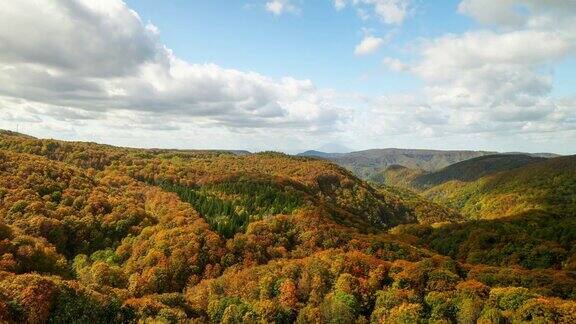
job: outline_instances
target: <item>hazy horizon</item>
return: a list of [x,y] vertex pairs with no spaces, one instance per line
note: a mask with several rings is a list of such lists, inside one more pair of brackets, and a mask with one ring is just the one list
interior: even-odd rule
[[[296,155],[301,153],[305,153],[309,151],[314,151],[333,154],[344,154],[367,151],[374,150],[396,149],[401,150],[422,150],[445,151],[473,151],[492,152],[500,154],[511,153],[544,154],[569,155],[573,154],[562,154],[553,152],[535,151],[531,152],[527,151],[505,151],[483,150],[478,150],[462,148],[448,149],[437,149],[422,147],[376,147],[358,150],[351,148],[345,151],[332,151],[326,148],[326,144],[317,148],[305,148],[298,150],[289,151],[280,149],[271,151],[279,152],[291,155]],[[113,143],[102,142],[98,142],[91,140],[84,140],[80,139],[74,140],[70,140],[59,138],[35,136],[32,134],[23,133],[16,130],[6,129],[6,130],[42,139],[46,139],[62,141],[93,142],[97,144],[101,144],[138,149],[180,150],[212,150],[216,151],[220,150],[225,151],[246,151],[252,153],[257,153],[271,150],[264,150],[256,151],[240,148],[199,147],[188,147],[184,146],[180,147],[173,147],[137,146],[139,145],[129,146],[117,145]]]

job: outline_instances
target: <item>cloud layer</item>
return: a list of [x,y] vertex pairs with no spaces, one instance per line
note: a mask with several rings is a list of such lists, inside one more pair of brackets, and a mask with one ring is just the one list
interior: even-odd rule
[[[96,113],[100,116],[123,110],[139,119],[138,115],[158,115],[167,119],[237,128],[252,127],[285,127],[310,131],[332,126],[345,117],[345,111],[330,104],[309,80],[298,80],[291,78],[273,80],[257,73],[225,69],[213,64],[193,64],[180,59],[158,41],[157,30],[154,26],[143,24],[137,13],[129,9],[123,2],[115,0],[93,1],[49,0],[25,1],[3,3],[0,15],[0,52],[0,82],[5,85],[0,90],[0,95],[43,104],[45,114],[57,117],[67,115],[67,119],[85,119],[88,113]],[[10,32],[16,29],[21,33]]]
[[[258,73],[223,68],[215,64],[197,64],[183,60],[160,42],[158,28],[145,22],[121,0],[18,0],[0,4],[0,126],[9,127],[16,123],[26,125],[40,134],[70,134],[81,131],[82,136],[105,141],[107,135],[124,145],[181,146],[168,135],[161,141],[153,135],[142,141],[136,141],[131,130],[178,132],[178,137],[202,141],[203,147],[250,148],[312,148],[327,142],[338,142],[359,148],[389,146],[383,140],[399,139],[396,143],[433,143],[433,139],[459,137],[461,147],[466,147],[464,138],[514,139],[557,143],[576,140],[576,97],[558,98],[553,96],[555,64],[576,56],[576,6],[570,1],[500,0],[463,0],[455,10],[477,21],[483,27],[459,34],[450,34],[420,41],[411,48],[414,59],[408,62],[388,56],[381,60],[391,73],[407,73],[421,80],[425,86],[419,91],[368,96],[317,88],[311,80],[301,80],[289,77],[273,79]],[[400,0],[334,0],[335,9],[353,8],[361,14],[377,18],[385,25],[400,26],[411,13],[411,2]],[[387,40],[368,35],[355,48],[355,55],[376,54]],[[266,1],[266,9],[276,15],[300,10],[289,0]]]
[[394,58],[386,58],[383,63],[391,70],[397,72],[408,72],[425,81],[425,87],[418,100],[448,116],[448,126],[432,128],[437,132],[456,132],[461,125],[466,133],[483,132],[510,132],[523,133],[543,131],[575,130],[576,107],[574,98],[552,98],[554,80],[553,71],[554,65],[576,55],[576,6],[571,1],[491,0],[464,0],[458,7],[459,12],[475,19],[480,23],[485,24],[484,28],[460,34],[452,34],[433,39],[424,40],[417,48],[418,59],[412,62],[403,62]]

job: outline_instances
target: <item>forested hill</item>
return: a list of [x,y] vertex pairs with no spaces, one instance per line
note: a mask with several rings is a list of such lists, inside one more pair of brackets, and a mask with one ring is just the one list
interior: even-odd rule
[[[471,235],[466,224],[454,223],[456,235],[428,222],[462,220],[455,213],[399,191],[373,188],[343,168],[323,160],[274,153],[242,154],[220,151],[143,150],[87,143],[37,139],[6,131],[0,134],[0,323],[129,323],[148,322],[171,323],[337,323],[500,322],[541,320],[570,323],[575,315],[576,277],[573,272],[576,266],[576,235],[569,231],[557,231],[551,218],[537,217],[538,222],[521,220],[498,227],[502,237],[508,238],[515,255],[477,254],[478,250],[490,251],[504,242],[484,235]],[[524,243],[538,247],[537,253],[529,253]],[[571,218],[565,218],[561,226],[570,229]],[[487,238],[478,242],[465,241],[466,237]],[[481,224],[489,233],[491,224]],[[514,236],[511,232],[530,236]]]
[[575,201],[576,193],[576,156],[571,156],[550,158],[546,158],[517,154],[500,154],[480,157],[454,164],[436,172],[426,172],[398,166],[390,167],[375,179],[380,183],[413,191],[441,205],[458,211],[467,218],[498,218],[511,216],[534,209],[561,213],[576,211]]
[[[284,199],[290,200],[290,205],[295,206],[297,200],[299,205],[320,205],[338,221],[365,231],[383,229],[391,225],[415,221],[409,210],[398,204],[388,204],[381,194],[343,168],[324,161],[302,157],[294,157],[279,153],[269,152],[254,154],[238,154],[230,151],[158,150],[146,150],[126,148],[120,148],[92,143],[41,140],[12,133],[6,133],[0,136],[0,149],[37,155],[83,168],[93,168],[97,170],[115,169],[136,179],[174,191],[191,199],[197,199],[198,208],[215,209],[208,214],[219,214],[221,209],[226,209],[226,213],[236,216],[234,210],[240,207],[234,201],[230,207],[226,200],[243,201],[243,205],[253,205],[251,201],[238,198],[243,194],[249,196],[253,195],[266,197],[258,200],[272,199],[265,204],[283,203]],[[284,207],[278,206],[268,206],[272,214],[282,211]],[[276,202],[276,193],[282,193],[281,198]],[[241,224],[247,224],[248,220],[242,220]],[[240,214],[239,218],[247,218]]]
[[562,214],[576,214],[576,156],[567,156],[548,159],[510,170],[488,175],[471,182],[450,181],[426,190],[423,194],[441,203],[458,209],[473,218],[497,218],[511,216],[529,210],[542,210]]
[[500,154],[496,155],[491,155],[483,156],[456,163],[437,171],[420,175],[411,180],[411,185],[420,188],[429,188],[449,181],[456,180],[466,182],[470,182],[489,175],[504,171],[508,171],[534,163],[545,161],[547,158],[531,156],[524,154]]

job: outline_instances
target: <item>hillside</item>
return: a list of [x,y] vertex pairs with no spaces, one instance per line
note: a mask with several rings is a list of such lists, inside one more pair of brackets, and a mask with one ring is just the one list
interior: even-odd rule
[[431,224],[445,222],[460,222],[465,220],[466,218],[458,212],[430,200],[405,188],[389,186],[378,186],[379,191],[389,200],[396,201],[398,205],[405,206],[413,217],[420,224]]
[[400,188],[404,188],[412,190],[416,190],[413,185],[412,181],[416,178],[427,173],[420,169],[415,169],[409,168],[399,165],[392,165],[381,171],[372,176],[370,180],[377,184],[381,184]]
[[398,186],[396,190],[410,192],[410,188],[435,201],[438,205],[456,210],[465,218],[478,220],[433,226],[423,224],[400,226],[393,229],[394,233],[408,235],[411,242],[416,242],[444,255],[448,255],[462,262],[500,266],[521,266],[525,268],[552,268],[573,271],[576,267],[576,252],[574,243],[576,239],[576,156],[547,159],[519,155],[496,155],[477,158],[455,164],[437,172],[427,173],[402,167],[391,167],[382,175],[388,183]]
[[496,266],[519,266],[530,269],[541,268],[563,269],[567,271],[576,271],[576,216],[568,214],[555,214],[547,212],[532,210],[510,217],[493,220],[477,220],[468,222],[447,224],[435,227],[424,225],[404,225],[393,229],[397,233],[413,235],[415,240],[444,255],[450,256],[463,262],[474,264],[488,264]]
[[[519,229],[529,227],[533,244],[556,246],[549,263],[542,253],[533,258],[535,262],[525,263],[522,258],[511,258],[501,262],[487,257],[465,258],[463,250],[468,229],[437,234],[426,223],[451,220],[455,216],[442,207],[399,190],[372,187],[341,167],[322,160],[274,153],[242,154],[220,151],[145,150],[86,143],[38,139],[13,133],[1,133],[0,142],[0,322],[93,323],[180,322],[215,323],[431,322],[517,321],[548,320],[570,323],[576,307],[576,277],[572,271],[576,240],[570,232],[558,236],[554,222],[518,223]],[[485,239],[482,248],[499,247],[502,241]],[[515,243],[520,255],[530,254],[520,249],[523,238],[517,237]],[[422,225],[408,224],[385,231],[395,224],[412,223],[419,219]],[[562,225],[574,228],[568,219]],[[490,224],[482,229],[490,234]]]
[[497,218],[509,216],[531,210],[549,211],[554,213],[574,215],[576,211],[576,155],[549,159],[527,165],[523,167],[486,176],[472,182],[450,181],[424,191],[423,195],[439,203],[456,209],[472,218]]
[[500,154],[496,155],[490,155],[474,158],[450,165],[438,171],[424,174],[417,176],[410,180],[410,185],[420,189],[424,189],[439,185],[446,182],[454,180],[465,182],[470,182],[495,173],[516,169],[533,163],[545,161],[547,159],[542,157],[537,157],[521,154]]
[[472,158],[489,154],[493,154],[493,152],[474,151],[446,151],[432,150],[400,149],[389,148],[387,149],[376,149],[340,154],[319,153],[314,151],[300,154],[307,156],[313,156],[328,159],[350,170],[359,177],[363,179],[370,179],[380,172],[393,165],[400,165],[408,168],[425,170],[426,171],[435,171],[452,164]]
[[[134,178],[183,195],[196,195],[194,204],[204,205],[209,214],[220,214],[222,209],[241,220],[238,228],[244,228],[248,220],[283,211],[284,206],[275,206],[276,202],[282,204],[287,198],[292,206],[321,205],[335,219],[342,223],[364,230],[382,229],[395,224],[415,221],[400,210],[394,210],[399,206],[387,206],[380,193],[358,179],[342,168],[324,161],[302,157],[293,157],[279,153],[269,152],[254,154],[237,154],[225,151],[142,150],[126,148],[119,148],[91,143],[79,143],[48,140],[38,140],[28,137],[6,135],[0,139],[0,149],[8,149],[13,151],[37,155],[74,165],[78,167],[102,170],[109,168],[117,170]],[[245,209],[245,205],[252,203],[241,198],[256,192],[264,197],[268,196],[272,201],[261,200],[266,206],[253,211],[259,215],[242,214],[237,216],[236,209]],[[284,194],[280,200],[276,199],[275,192]]]

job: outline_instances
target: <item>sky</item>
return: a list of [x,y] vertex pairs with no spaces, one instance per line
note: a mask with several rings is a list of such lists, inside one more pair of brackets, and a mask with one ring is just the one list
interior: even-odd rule
[[19,131],[39,137],[98,142],[124,146],[173,148],[271,150],[293,153],[318,148],[341,151],[391,147],[410,148],[576,153],[576,1],[568,0],[201,0],[21,0],[0,2],[0,128]]

